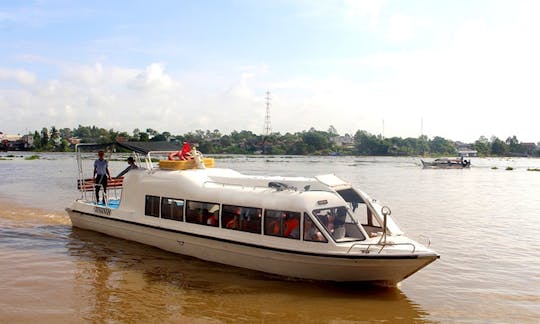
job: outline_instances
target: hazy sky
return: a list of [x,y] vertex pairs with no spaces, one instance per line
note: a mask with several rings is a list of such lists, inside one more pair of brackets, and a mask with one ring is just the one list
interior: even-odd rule
[[0,6],[0,132],[21,133],[54,125],[59,128],[91,125],[131,132],[135,128],[152,128],[177,134],[200,129],[218,129],[224,132],[246,129],[262,134],[264,126],[265,91],[272,92],[271,117],[273,131],[284,133],[314,128],[326,131],[331,124],[342,134],[362,129],[378,135],[384,129],[384,136],[418,137],[423,117],[424,133],[431,137],[437,135],[456,140],[474,141],[481,135],[504,138],[513,134],[523,141],[540,141],[540,1],[449,1],[304,0],[126,1],[68,1],[58,0],[14,1],[2,0]]

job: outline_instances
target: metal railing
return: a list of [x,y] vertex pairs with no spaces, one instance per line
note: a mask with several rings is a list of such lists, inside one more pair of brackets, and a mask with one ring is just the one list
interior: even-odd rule
[[[81,193],[81,199],[97,203],[95,195],[95,190],[96,186],[101,186],[100,191],[102,191],[104,194],[106,205],[109,199],[120,199],[122,190],[122,186],[113,186],[107,187],[107,192],[105,193],[101,184],[97,184],[93,182],[88,181],[84,174],[83,160],[81,148],[91,146],[98,145],[95,143],[83,143],[81,144],[77,144],[75,149],[76,153],[77,166],[78,170],[78,176],[77,178],[79,189]],[[135,156],[136,160],[139,161],[138,156]]]
[[[107,191],[105,192],[102,184],[96,184],[92,182],[86,182],[83,178],[81,185],[81,189],[78,190],[81,192],[81,199],[94,202],[95,204],[100,202],[96,200],[95,191],[97,186],[99,186],[101,191],[104,196],[105,200],[105,204],[108,205],[109,199],[120,200],[121,195],[122,191],[122,186],[115,186],[107,187]],[[88,187],[90,184],[92,189],[85,189],[82,187]],[[90,197],[87,196],[90,195]]]
[[349,254],[354,247],[359,246],[366,246],[368,247],[361,252],[365,254],[370,254],[370,249],[373,245],[374,246],[380,247],[379,252],[378,250],[377,254],[380,254],[384,248],[388,246],[392,246],[407,245],[412,247],[411,254],[415,252],[416,248],[416,246],[412,243],[396,243],[386,242],[382,243],[378,242],[380,243],[353,243],[349,249],[347,250],[347,254]]

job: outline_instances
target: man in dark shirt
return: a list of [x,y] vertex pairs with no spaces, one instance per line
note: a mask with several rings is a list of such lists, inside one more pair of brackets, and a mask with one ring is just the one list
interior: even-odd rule
[[121,177],[122,176],[128,172],[133,169],[137,169],[138,167],[134,162],[134,158],[132,157],[128,157],[127,162],[129,164],[128,167],[127,167],[117,175],[117,177]]

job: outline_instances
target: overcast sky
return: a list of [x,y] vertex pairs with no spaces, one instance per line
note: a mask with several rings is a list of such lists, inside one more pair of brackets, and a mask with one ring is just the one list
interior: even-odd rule
[[474,142],[480,135],[504,138],[514,134],[522,141],[540,141],[540,1],[451,1],[303,0],[129,1],[66,1],[60,0],[14,1],[2,0],[0,5],[0,130],[11,135],[54,125],[58,128],[92,125],[131,133],[134,128],[149,128],[179,134],[198,129],[218,129],[224,132],[247,129],[258,134],[264,132],[265,92],[270,90],[272,130],[283,133],[310,129],[327,130],[331,124],[342,134],[362,129],[378,135],[384,131],[385,136],[416,137],[420,135],[422,118],[424,134]]

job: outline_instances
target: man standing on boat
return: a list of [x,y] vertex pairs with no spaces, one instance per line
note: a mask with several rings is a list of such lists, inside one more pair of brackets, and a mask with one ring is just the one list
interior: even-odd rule
[[98,159],[94,161],[94,170],[93,175],[95,183],[96,202],[99,203],[99,192],[101,187],[103,187],[103,203],[105,204],[106,191],[107,185],[107,180],[111,178],[110,171],[108,167],[108,161],[104,157],[104,151],[98,151]]
[[137,169],[138,167],[135,163],[134,158],[132,157],[128,157],[127,159],[128,167],[127,167],[117,175],[117,178],[122,176],[128,172],[133,169]]

